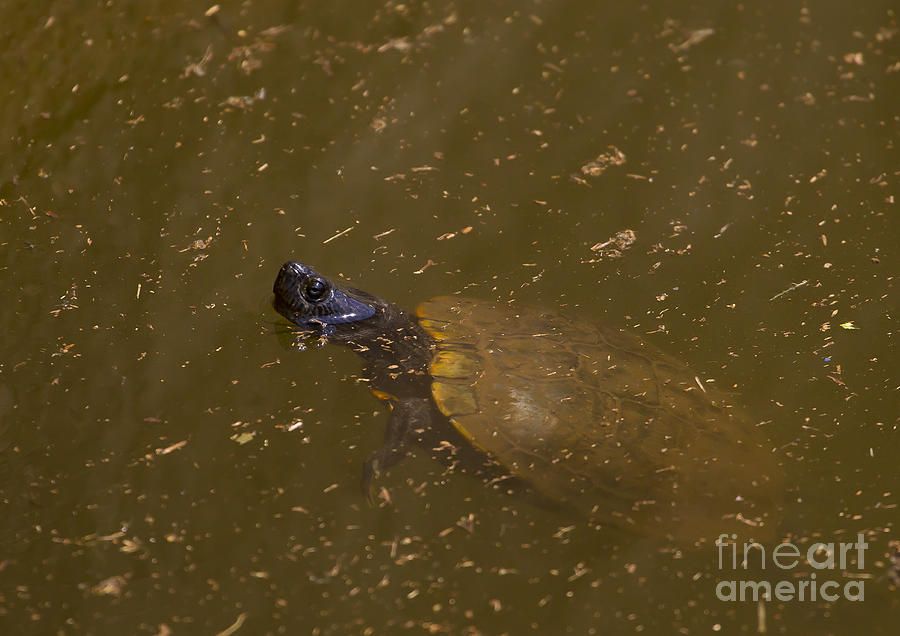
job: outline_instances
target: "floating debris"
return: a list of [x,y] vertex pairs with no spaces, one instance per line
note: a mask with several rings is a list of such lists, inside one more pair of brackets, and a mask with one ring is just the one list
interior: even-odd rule
[[127,580],[122,576],[116,575],[105,579],[90,589],[94,594],[102,596],[104,595],[115,596],[117,597],[121,595],[126,584],[127,584]]
[[202,77],[206,75],[206,69],[213,56],[213,49],[210,44],[206,49],[202,57],[198,61],[189,63],[184,69],[182,78],[186,78],[195,75],[198,77]]
[[[266,93],[264,88],[262,88],[253,95],[239,95],[229,96],[218,105],[235,108],[242,110],[247,110],[257,101],[265,99]],[[262,143],[259,141],[255,141],[251,143]]]
[[716,30],[709,28],[702,29],[698,29],[690,32],[686,40],[680,44],[676,45],[669,44],[672,51],[677,52],[684,51],[700,43],[714,34]]
[[413,272],[413,274],[419,275],[423,273],[426,269],[430,267],[439,264],[429,259],[427,259],[427,261],[425,265],[424,265],[419,269]]
[[256,432],[245,432],[238,434],[236,433],[229,438],[234,441],[240,445],[244,445],[248,443],[253,440],[256,435]]
[[599,154],[596,159],[588,162],[581,167],[581,171],[585,176],[594,177],[600,176],[610,166],[620,166],[626,164],[626,155],[614,146],[608,146],[608,152]]
[[809,280],[803,280],[780,292],[768,300],[773,301],[786,294],[807,284]]
[[187,440],[183,440],[178,442],[164,448],[157,448],[154,452],[158,455],[164,455],[169,454],[175,451],[179,450],[185,446],[188,442]]
[[247,613],[241,613],[234,622],[234,623],[224,630],[218,633],[217,636],[230,636],[236,632],[241,628],[247,617]]
[[193,250],[202,250],[208,248],[213,241],[215,237],[209,236],[206,240],[200,239],[195,240],[186,247],[180,250],[179,249],[179,253],[187,252]]
[[604,259],[617,258],[621,257],[626,249],[628,249],[636,240],[636,233],[630,229],[626,229],[618,232],[607,240],[593,245],[590,250],[597,253],[598,257],[584,262],[597,262]]
[[338,238],[350,232],[356,226],[350,226],[327,239],[323,241],[323,244],[326,244],[337,238]]
[[726,224],[720,228],[719,232],[712,237],[716,239],[717,239],[721,237],[733,224],[732,223],[728,223]]

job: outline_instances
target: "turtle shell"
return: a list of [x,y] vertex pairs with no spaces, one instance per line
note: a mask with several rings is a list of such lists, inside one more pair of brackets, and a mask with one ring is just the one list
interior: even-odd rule
[[665,535],[696,538],[735,532],[758,539],[772,536],[772,515],[780,492],[779,470],[772,453],[762,448],[759,430],[740,411],[725,404],[725,394],[706,387],[686,365],[627,331],[573,320],[540,308],[517,308],[471,299],[440,297],[421,304],[417,310],[419,322],[435,342],[430,368],[433,398],[439,409],[470,442],[490,455],[544,496],[575,508],[600,523],[649,529],[654,526]]

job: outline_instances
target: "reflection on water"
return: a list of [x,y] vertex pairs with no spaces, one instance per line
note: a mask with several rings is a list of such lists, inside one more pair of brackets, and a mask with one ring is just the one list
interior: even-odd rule
[[[896,17],[887,2],[835,7],[681,5],[587,7],[575,2],[333,5],[274,3],[196,10],[164,1],[145,6],[22,6],[2,8],[4,109],[0,109],[0,234],[4,338],[0,366],[0,619],[4,633],[361,632],[523,633],[748,630],[886,633],[898,603],[890,575],[890,540],[896,540],[896,368],[889,301],[897,267],[889,221],[896,198],[896,115],[890,89],[898,67]],[[712,385],[737,396],[767,435],[788,483],[779,534],[804,550],[816,542],[867,540],[866,569],[846,568],[865,582],[865,601],[721,602],[715,549],[678,550],[665,540],[591,529],[560,512],[443,467],[421,451],[385,476],[391,502],[370,509],[358,489],[360,465],[382,439],[387,407],[372,398],[358,360],[349,351],[327,346],[288,351],[279,344],[277,316],[259,303],[280,263],[307,259],[409,309],[425,298],[450,293],[563,308],[636,333],[682,358]],[[619,254],[597,247],[629,230],[637,239]]]

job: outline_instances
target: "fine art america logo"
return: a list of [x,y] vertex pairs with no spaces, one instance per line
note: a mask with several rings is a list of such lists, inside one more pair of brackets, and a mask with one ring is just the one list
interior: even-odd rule
[[[843,543],[814,543],[804,552],[794,544],[789,542],[779,544],[769,551],[759,543],[751,541],[739,545],[735,540],[737,535],[720,534],[715,543],[718,553],[718,567],[721,572],[729,571],[730,575],[716,584],[716,597],[722,601],[743,601],[776,600],[784,602],[793,601],[820,601],[833,602],[843,598],[849,601],[864,601],[864,581],[860,578],[847,579],[849,557],[855,556],[855,569],[861,573],[864,569],[864,552],[868,547],[862,534],[857,534],[857,542]],[[742,580],[736,577],[742,572],[749,574],[748,569],[783,572],[785,577],[801,563],[806,564],[789,578],[772,583],[766,580]]]

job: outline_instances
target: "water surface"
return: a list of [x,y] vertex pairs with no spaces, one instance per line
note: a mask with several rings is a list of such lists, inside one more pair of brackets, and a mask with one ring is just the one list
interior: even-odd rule
[[[896,10],[887,2],[806,6],[802,3],[589,5],[577,2],[333,3],[252,2],[212,9],[161,0],[128,5],[17,4],[0,10],[4,107],[0,111],[0,225],[3,349],[0,359],[0,622],[3,633],[358,633],[748,633],[764,624],[769,632],[892,633],[899,600],[888,576],[890,541],[898,539],[896,247],[898,48]],[[715,597],[717,580],[742,577],[719,570],[715,551],[602,531],[438,465],[421,452],[383,478],[392,503],[370,509],[358,490],[360,463],[381,441],[387,412],[368,390],[353,352],[334,347],[293,350],[267,300],[276,272],[288,258],[303,260],[410,309],[427,297],[461,291],[476,297],[558,306],[592,320],[631,328],[733,394],[764,430],[788,482],[778,534],[805,549],[816,542],[868,541],[865,563],[817,572],[820,580],[865,581],[865,600],[724,602]],[[637,237],[627,250],[598,247],[628,229]],[[810,578],[809,564],[771,580]]]

